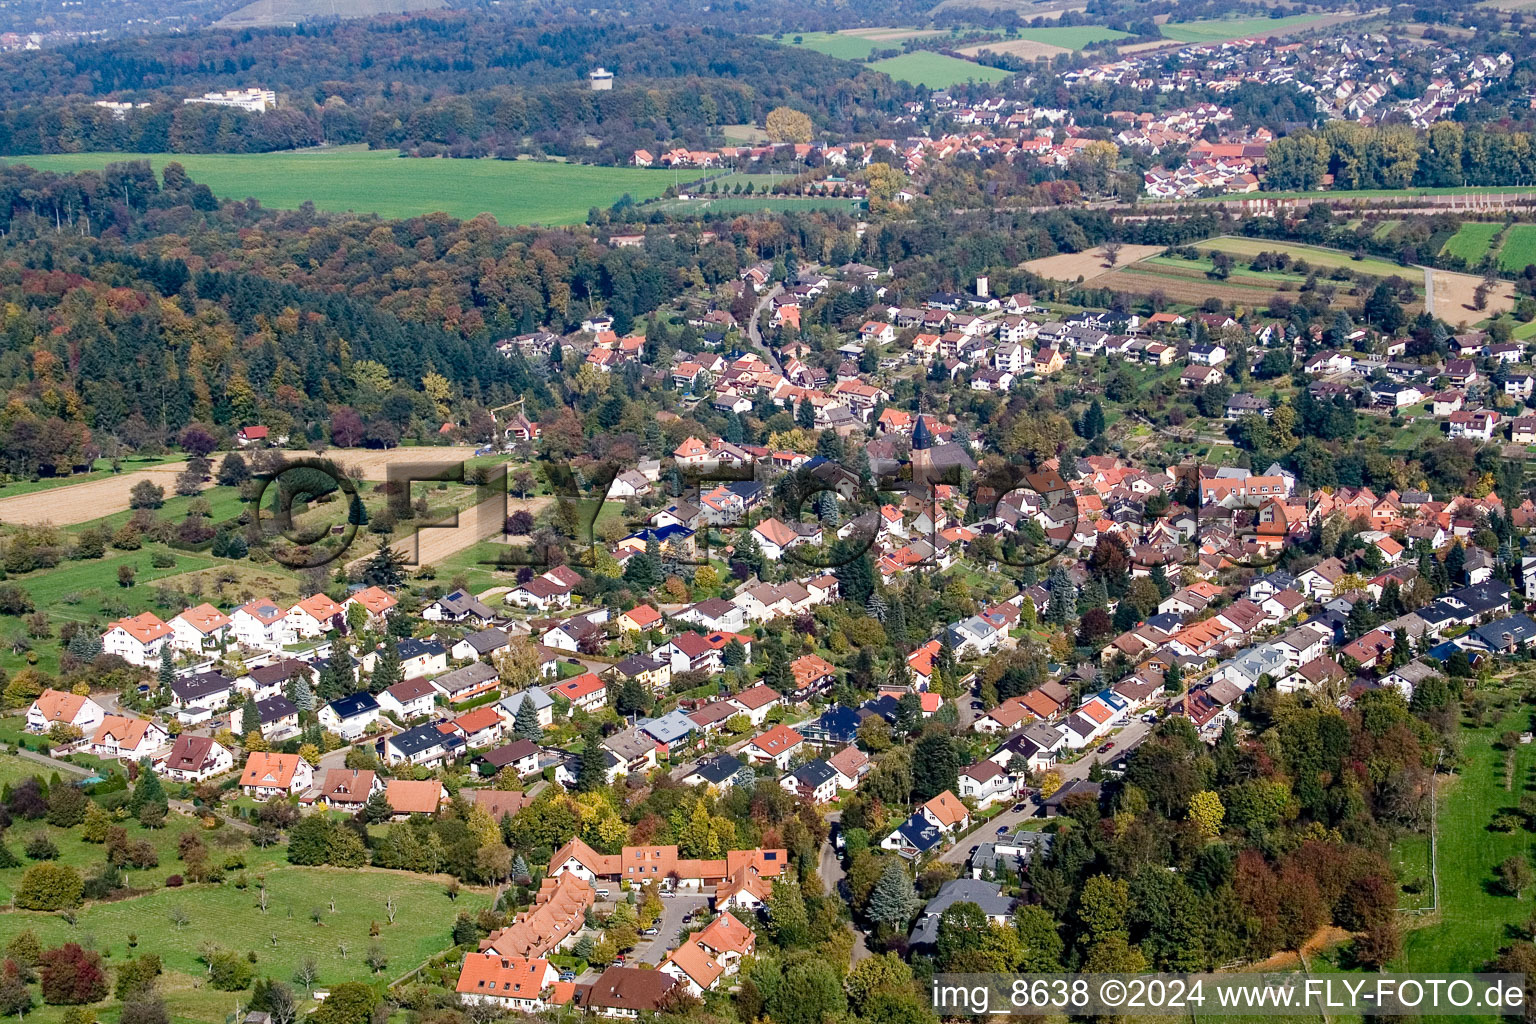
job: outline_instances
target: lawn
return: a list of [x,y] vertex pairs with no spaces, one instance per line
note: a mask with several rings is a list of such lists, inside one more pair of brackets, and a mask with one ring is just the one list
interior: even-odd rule
[[[160,890],[168,877],[178,873],[185,867],[178,855],[178,841],[185,832],[196,832],[203,835],[212,862],[220,862],[226,857],[237,854],[247,861],[247,870],[255,874],[282,861],[281,852],[259,851],[233,832],[217,837],[203,830],[198,822],[182,814],[170,814],[165,828],[146,829],[130,818],[120,823],[127,831],[131,841],[147,840],[157,849],[158,866],[141,870],[124,869],[124,883],[134,889]],[[88,878],[104,864],[104,846],[81,841],[78,829],[59,829],[40,821],[17,821],[5,834],[4,843],[22,863],[19,867],[0,870],[0,903],[8,904],[16,886],[32,862],[23,855],[27,841],[40,832],[48,833],[60,852],[59,863],[70,865]],[[52,772],[47,767],[23,762],[22,775],[40,774],[46,783]],[[12,916],[0,916],[0,939],[18,929]],[[43,915],[28,914],[29,926],[36,928]],[[22,759],[3,755],[0,762],[16,761]],[[173,786],[171,796],[180,790]],[[227,839],[229,846],[219,844]]]
[[1502,223],[1492,222],[1467,222],[1462,224],[1457,232],[1443,246],[1442,253],[1462,258],[1469,267],[1476,266],[1490,248],[1494,239],[1503,228]]
[[1349,253],[1338,250],[1274,240],[1231,236],[1223,236],[1196,245],[1203,250],[1219,250],[1237,257],[1251,257],[1265,251],[1282,252],[1304,259],[1311,267],[1340,268],[1375,276],[1400,276],[1411,279],[1422,278],[1422,272],[1413,267],[1403,267],[1389,261],[1368,257],[1357,260]]
[[[89,905],[75,914],[75,925],[54,914],[13,912],[0,917],[0,941],[5,941],[24,928],[31,927],[46,946],[92,934],[99,949],[110,948],[114,957],[128,955],[127,936],[133,932],[139,939],[136,951],[160,954],[168,971],[202,974],[198,951],[208,943],[255,954],[255,973],[288,980],[307,956],[318,961],[320,985],[375,978],[364,959],[370,946],[377,943],[389,958],[385,977],[396,977],[451,945],[451,928],[460,909],[475,914],[489,904],[489,894],[465,887],[455,901],[449,898],[445,881],[416,875],[367,869],[361,871],[279,864],[262,872],[269,908],[261,912],[255,872],[248,872],[248,887],[238,889],[231,878],[223,884],[162,888],[125,901]],[[389,924],[385,900],[392,894],[398,913],[394,924]],[[172,918],[179,909],[187,923],[178,928]],[[378,923],[380,935],[369,937],[372,924]]]
[[1014,37],[1075,50],[1078,50],[1096,42],[1126,38],[1128,33],[1101,26],[1066,26],[1060,27],[1031,28],[1019,30]]
[[1320,20],[1320,15],[1303,14],[1279,18],[1221,19],[1209,19],[1178,23],[1169,23],[1161,26],[1162,35],[1169,39],[1193,43],[1228,40],[1291,29],[1303,29],[1310,24]]
[[400,159],[394,150],[345,149],[246,155],[85,153],[12,158],[16,162],[61,172],[101,168],[113,161],[148,158],[157,170],[170,160],[182,163],[194,180],[208,185],[219,197],[237,199],[252,197],[273,208],[295,208],[309,200],[321,211],[374,213],[387,218],[404,218],[440,211],[465,220],[487,212],[503,224],[570,224],[582,222],[591,207],[609,207],[627,193],[638,202],[657,197],[671,184],[671,175],[635,168],[585,166],[565,163],[484,159]]
[[978,64],[932,51],[916,51],[869,64],[869,68],[889,74],[892,78],[932,89],[946,89],[969,81],[984,82],[995,82],[1010,76],[1011,72]]
[[811,32],[787,33],[771,37],[774,41],[784,45],[802,46],[836,58],[855,61],[865,61],[877,50],[899,50],[907,39],[944,35],[944,30],[895,27],[875,27],[839,32]]
[[1495,867],[1511,855],[1529,857],[1536,849],[1536,835],[1523,827],[1504,834],[1487,828],[1496,811],[1516,807],[1522,794],[1536,784],[1536,745],[1517,745],[1513,789],[1506,789],[1505,754],[1493,746],[1502,729],[1529,729],[1529,712],[1518,711],[1492,726],[1460,732],[1462,767],[1456,776],[1442,780],[1439,803],[1440,916],[1434,924],[1406,933],[1400,969],[1416,972],[1475,970],[1493,956],[1530,917],[1530,905],[1502,893],[1495,880]]
[[1502,270],[1519,273],[1528,265],[1536,263],[1536,225],[1526,224],[1510,225],[1505,235],[1504,243],[1499,252],[1499,264]]

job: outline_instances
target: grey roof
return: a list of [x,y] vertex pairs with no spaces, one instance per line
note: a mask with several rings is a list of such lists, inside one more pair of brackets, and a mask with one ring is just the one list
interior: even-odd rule
[[509,635],[504,631],[497,628],[488,628],[463,636],[462,642],[469,644],[479,655],[485,655],[506,646],[509,641]]
[[482,662],[475,662],[437,677],[433,681],[434,685],[451,694],[479,685],[498,676],[496,669]]
[[695,727],[688,715],[680,709],[675,709],[658,718],[642,720],[638,724],[639,728],[658,742],[670,744],[685,738],[693,732]]
[[941,915],[952,905],[963,902],[975,903],[989,917],[1011,914],[1014,902],[1012,898],[1002,895],[999,884],[970,878],[961,878],[942,883],[938,893],[923,909],[920,920],[912,932],[911,945],[931,946],[936,943]]
[[604,748],[627,761],[641,757],[655,749],[655,740],[647,735],[642,735],[638,728],[633,727],[608,737],[601,742]]
[[189,701],[231,690],[234,684],[232,680],[216,672],[202,672],[192,676],[175,678],[170,684],[170,688],[177,698],[183,701]]
[[472,615],[482,619],[494,618],[494,612],[480,600],[462,589],[458,589],[438,599],[435,603],[445,611],[456,616]]
[[536,713],[553,705],[553,700],[543,689],[531,688],[514,693],[499,702],[499,706],[510,714],[515,716],[524,699],[530,700]]

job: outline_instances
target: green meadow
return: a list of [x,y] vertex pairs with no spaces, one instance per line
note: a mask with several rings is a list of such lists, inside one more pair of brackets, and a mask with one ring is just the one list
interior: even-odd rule
[[978,64],[932,51],[916,51],[895,57],[874,62],[868,65],[871,69],[883,72],[898,80],[934,89],[946,89],[965,82],[994,82],[1010,76],[1011,72]]
[[1303,14],[1279,18],[1209,19],[1161,25],[1162,36],[1169,39],[1194,43],[1238,39],[1253,35],[1291,29],[1302,30],[1323,17],[1315,14]]
[[7,161],[60,172],[99,170],[112,161],[149,159],[157,171],[170,161],[180,162],[194,180],[208,185],[222,199],[254,198],[271,208],[294,209],[309,200],[320,211],[374,213],[386,218],[402,218],[440,212],[465,220],[487,212],[503,224],[570,224],[583,222],[590,207],[610,207],[627,193],[637,202],[659,197],[672,182],[672,175],[638,168],[592,166],[552,162],[481,159],[401,159],[394,150],[371,151],[352,147],[332,150],[257,154],[125,154],[104,152],[16,157]]
[[1464,259],[1469,266],[1475,266],[1488,251],[1503,225],[1496,222],[1465,222],[1459,229],[1443,246],[1442,252]]

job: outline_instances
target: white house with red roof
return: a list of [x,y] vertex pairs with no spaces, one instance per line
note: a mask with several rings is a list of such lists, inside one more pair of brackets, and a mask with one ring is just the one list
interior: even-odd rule
[[455,990],[463,1003],[480,1006],[490,1006],[522,1013],[535,1013],[550,1005],[545,998],[546,991],[554,989],[559,977],[558,971],[546,960],[523,957],[510,957],[492,951],[466,953]]
[[794,754],[804,746],[804,736],[786,725],[780,724],[752,739],[743,749],[743,753],[749,763],[756,764],[772,764],[781,771],[786,769]]
[[265,596],[248,602],[230,614],[231,631],[238,642],[246,646],[274,650],[293,642],[295,638],[287,617],[287,609]]
[[49,688],[45,690],[30,706],[26,714],[26,730],[35,734],[45,734],[55,725],[60,723],[77,727],[89,738],[105,718],[104,708],[88,696]]
[[317,593],[290,608],[286,615],[286,619],[295,637],[301,639],[307,639],[321,636],[332,629],[333,620],[343,615],[342,607],[323,594]]
[[110,624],[101,638],[104,653],[119,656],[131,664],[146,667],[159,664],[161,656],[161,649],[171,642],[173,631],[169,625],[150,612],[145,612],[138,615],[121,619]]
[[397,605],[397,599],[379,586],[370,586],[350,595],[341,603],[345,613],[349,613],[352,606],[360,606],[367,612],[369,626],[376,626],[384,621]]
[[560,696],[569,702],[573,708],[581,708],[590,712],[601,708],[607,703],[607,692],[606,683],[591,671],[556,684],[551,684],[545,688],[551,697]]
[[169,624],[173,633],[171,643],[175,650],[197,653],[215,650],[231,635],[231,619],[209,603],[203,603],[197,606],[188,608],[173,618]]
[[760,683],[731,697],[727,698],[726,702],[746,716],[754,727],[760,727],[772,709],[783,705],[783,696],[765,684]]

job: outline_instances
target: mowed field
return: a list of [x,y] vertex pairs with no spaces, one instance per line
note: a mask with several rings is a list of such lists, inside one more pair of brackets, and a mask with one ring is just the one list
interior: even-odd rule
[[1064,27],[1032,28],[1020,30],[1016,39],[985,43],[963,48],[956,51],[973,57],[984,50],[1028,59],[1033,59],[1081,49],[1095,42],[1125,38],[1126,33],[1100,26],[1068,26]]
[[775,40],[783,44],[803,46],[840,59],[860,61],[866,60],[876,50],[899,49],[905,39],[944,34],[941,30],[926,30],[911,28],[884,27],[853,29],[835,32],[810,32],[787,34]]
[[[1203,250],[1220,250],[1240,259],[1253,257],[1264,251],[1283,252],[1306,261],[1313,267],[1340,268],[1377,277],[1403,276],[1422,291],[1424,269],[1418,266],[1406,267],[1378,258],[1354,259],[1352,254],[1337,250],[1271,240],[1225,236],[1198,245]],[[1501,281],[1487,296],[1486,308],[1475,310],[1474,293],[1483,280],[1477,275],[1434,270],[1435,314],[1451,323],[1474,322],[1513,308],[1515,298],[1513,284]],[[1536,235],[1531,241],[1536,245]]]
[[174,493],[175,478],[185,467],[185,462],[174,462],[155,467],[8,497],[0,498],[0,525],[37,525],[48,523],[64,526],[77,524],[128,510],[131,488],[143,481],[149,481],[163,488],[168,495]]
[[[1283,252],[1323,271],[1340,268],[1375,277],[1403,277],[1423,296],[1424,267],[1405,267],[1375,258],[1357,259],[1342,251],[1280,241],[1224,236],[1195,245],[1204,254],[1222,251],[1234,257],[1234,265],[1226,279],[1210,278],[1211,259],[1191,260],[1160,255],[1164,246],[1123,246],[1117,266],[1109,267],[1100,249],[1033,260],[1023,264],[1024,269],[1056,280],[1092,282],[1096,286],[1144,295],[1159,293],[1172,302],[1195,306],[1212,297],[1233,305],[1263,306],[1277,293],[1297,291],[1308,275],[1294,271],[1252,271],[1246,265],[1262,251]],[[1514,286],[1503,281],[1489,294],[1485,310],[1474,310],[1474,292],[1481,282],[1480,276],[1434,270],[1437,314],[1451,323],[1471,323],[1514,307]],[[1340,304],[1349,301],[1344,287],[1336,298]]]
[[1499,264],[1502,270],[1519,273],[1528,265],[1536,263],[1536,225],[1526,224],[1517,224],[1510,227],[1505,235],[1504,242],[1499,252]]
[[1353,13],[1335,14],[1302,14],[1282,18],[1208,19],[1177,23],[1167,23],[1160,26],[1164,40],[1130,44],[1119,51],[1124,54],[1168,48],[1177,44],[1213,43],[1237,39],[1274,37],[1324,28],[1358,19],[1361,15]]
[[971,81],[984,83],[999,81],[1010,76],[1011,72],[978,64],[932,51],[917,51],[868,64],[871,69],[883,72],[898,80],[933,89],[945,89]]
[[1446,241],[1441,251],[1445,254],[1460,257],[1470,266],[1477,264],[1489,250],[1503,226],[1496,222],[1467,222],[1462,224],[1458,231]]
[[10,162],[61,172],[99,170],[115,160],[148,159],[157,171],[172,160],[182,164],[194,180],[208,185],[219,197],[240,200],[253,197],[271,208],[295,209],[308,200],[322,211],[374,213],[390,219],[440,212],[465,220],[487,212],[503,225],[582,223],[591,207],[609,207],[627,193],[637,202],[658,197],[672,182],[671,175],[643,169],[495,159],[401,159],[394,150],[371,151],[350,147],[334,150],[244,155],[79,153],[6,158]]

